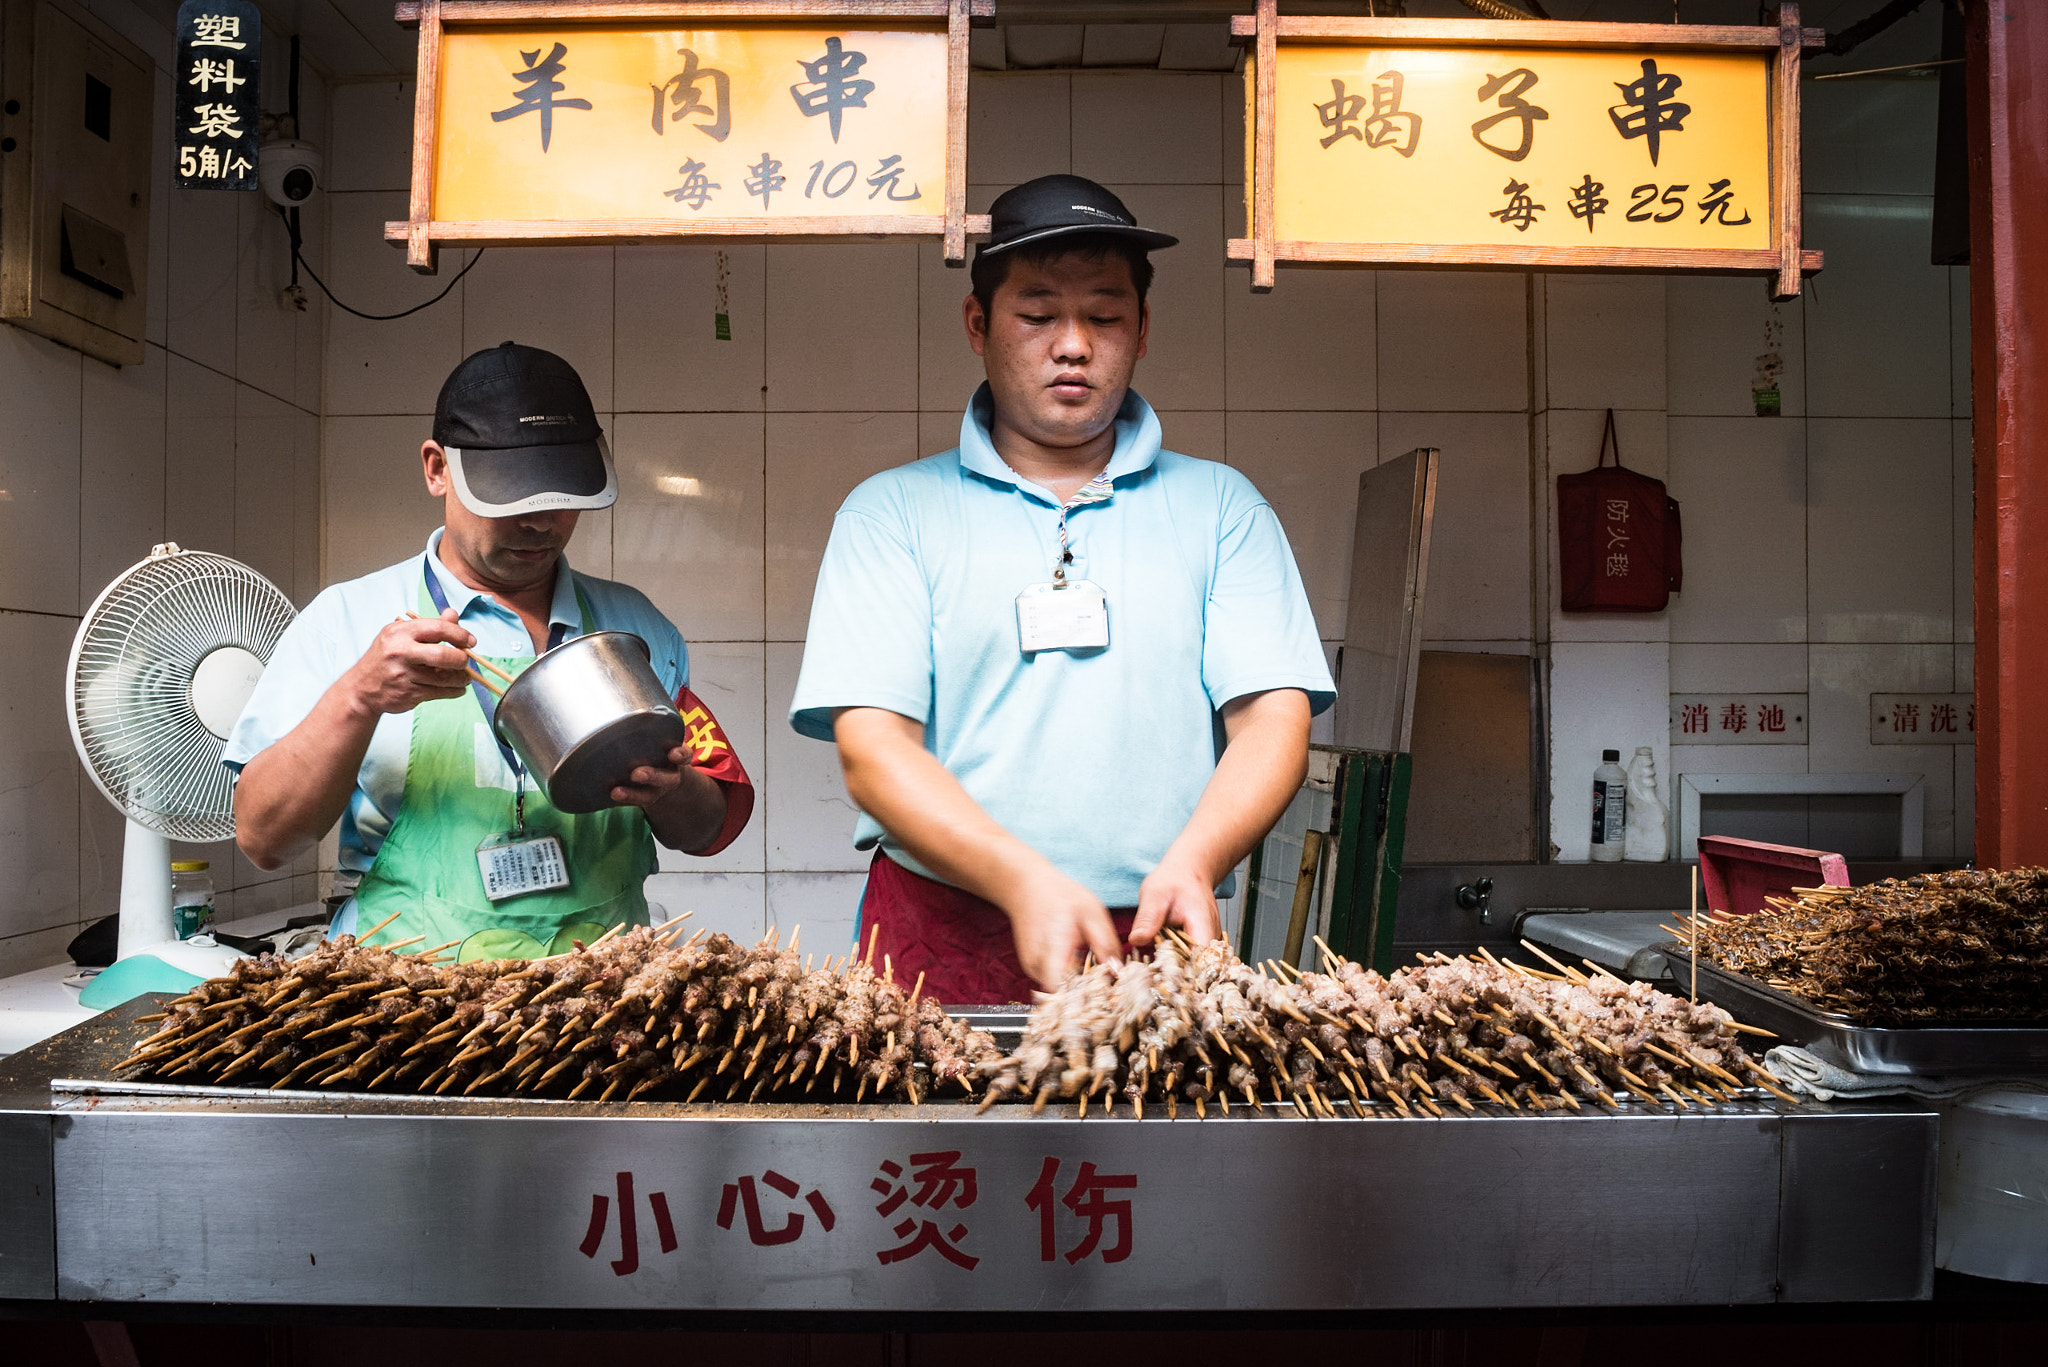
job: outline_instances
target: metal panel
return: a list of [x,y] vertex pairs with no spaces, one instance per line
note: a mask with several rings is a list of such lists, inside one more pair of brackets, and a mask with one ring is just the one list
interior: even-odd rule
[[[708,1119],[655,1107],[646,1118],[375,1115],[250,1110],[174,1113],[111,1100],[71,1115],[57,1141],[59,1290],[63,1298],[187,1302],[650,1308],[983,1310],[1282,1309],[1768,1302],[1777,1274],[1780,1119],[1747,1105],[1712,1115],[1535,1117],[1331,1123],[1272,1117],[1176,1123],[869,1109],[847,1119],[817,1107],[784,1119]],[[912,1179],[938,1153],[975,1176],[950,1192]],[[204,1152],[231,1182],[195,1182],[163,1154]],[[960,1266],[932,1246],[899,1261],[881,1255],[919,1239],[957,1246]],[[1682,1172],[1684,1193],[1673,1205],[1616,1196],[1668,1188]],[[756,1210],[748,1212],[739,1179],[750,1178]],[[1091,1210],[1102,1226],[1090,1249]]]
[[51,1127],[53,1118],[47,1114],[0,1112],[0,1299],[48,1299],[55,1294],[55,1246]]
[[1363,749],[1407,752],[1412,724],[1414,688],[1420,661],[1424,603],[1439,460],[1436,448],[1421,448],[1366,471],[1360,477],[1341,677],[1333,729],[1337,745]]
[[1780,1300],[1807,1302],[1926,1299],[1932,1293],[1936,1190],[1937,1115],[1908,1105],[1891,1114],[1785,1116],[1783,1212],[1780,1233]]

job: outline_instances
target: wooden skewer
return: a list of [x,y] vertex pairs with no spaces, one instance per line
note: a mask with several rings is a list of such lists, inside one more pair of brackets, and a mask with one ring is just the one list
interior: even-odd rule
[[1699,866],[1696,861],[1691,867],[1691,933],[1689,951],[1691,966],[1691,999],[1696,1005],[1698,998],[1697,987],[1698,965],[1698,933],[1699,929],[1698,906]]
[[1523,938],[1521,944],[1563,974],[1568,981],[1582,985],[1587,981],[1584,975],[1564,964],[1526,938]]
[[396,911],[365,933],[359,933],[356,937],[357,943],[361,944],[368,939],[378,933],[386,926],[403,914],[403,909]]

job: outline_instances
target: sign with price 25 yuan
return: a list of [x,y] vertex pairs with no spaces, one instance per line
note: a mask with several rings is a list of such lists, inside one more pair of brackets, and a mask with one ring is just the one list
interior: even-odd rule
[[1271,262],[1518,266],[1522,268],[1765,271],[1779,275],[1778,294],[1796,294],[1800,276],[1820,263],[1799,244],[1797,83],[1800,54],[1812,37],[1787,5],[1775,27],[1278,18],[1270,2],[1236,28],[1260,47],[1250,87],[1250,238],[1233,244],[1232,256],[1270,272]]

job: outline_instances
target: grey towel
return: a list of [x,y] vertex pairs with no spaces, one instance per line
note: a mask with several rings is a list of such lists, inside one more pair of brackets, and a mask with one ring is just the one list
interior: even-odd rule
[[1905,1095],[1931,1101],[1957,1101],[1984,1091],[2009,1090],[2048,1092],[2048,1076],[1999,1077],[1863,1073],[1839,1067],[1798,1046],[1780,1045],[1767,1051],[1765,1065],[1795,1091],[1810,1094],[1823,1101],[1840,1097],[1848,1099],[1894,1095]]

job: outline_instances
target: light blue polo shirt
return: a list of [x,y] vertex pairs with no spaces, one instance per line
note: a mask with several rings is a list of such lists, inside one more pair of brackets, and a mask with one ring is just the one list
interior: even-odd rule
[[[525,626],[511,609],[460,582],[437,556],[442,530],[429,537],[425,554],[322,591],[284,632],[224,749],[223,762],[235,771],[300,724],[326,690],[359,660],[379,631],[405,612],[419,610],[424,564],[430,566],[462,626],[476,636],[478,653],[495,658],[529,658],[535,653]],[[577,586],[587,595],[597,627],[632,632],[648,642],[655,671],[671,694],[688,682],[688,650],[677,628],[636,588],[570,571],[566,556],[559,562],[549,624],[566,624],[568,636],[582,634]],[[339,868],[367,872],[404,799],[412,712],[380,717],[339,828]],[[504,788],[510,797],[515,781],[477,708],[475,746],[478,786]]]
[[[1021,652],[1014,600],[1027,584],[1049,582],[1059,547],[1059,500],[1010,469],[990,443],[990,390],[982,385],[963,418],[959,448],[868,478],[839,509],[821,567],[791,719],[798,733],[831,741],[834,709],[877,706],[924,723],[926,745],[989,815],[1111,906],[1135,905],[1140,884],[1186,825],[1212,773],[1224,739],[1217,709],[1240,696],[1284,687],[1304,690],[1318,713],[1334,702],[1334,687],[1293,556],[1273,510],[1241,472],[1162,449],[1159,418],[1133,391],[1116,419],[1110,498],[1070,510],[1071,579],[1092,581],[1107,593],[1110,644],[1105,650]],[[857,848],[885,847],[904,866],[926,872],[863,813],[854,832]]]

